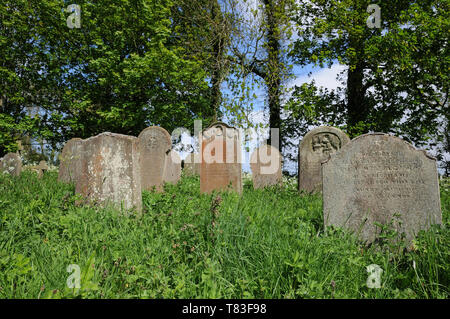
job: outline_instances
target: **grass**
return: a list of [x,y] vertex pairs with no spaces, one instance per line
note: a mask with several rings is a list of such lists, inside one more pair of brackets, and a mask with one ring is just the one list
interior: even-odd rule
[[[0,298],[449,298],[450,246],[449,217],[450,197],[448,183],[440,188],[444,225],[419,234],[412,252],[395,252],[387,246],[362,246],[353,235],[337,229],[323,230],[322,203],[320,196],[299,195],[293,182],[281,188],[253,190],[250,180],[245,182],[243,195],[228,193],[206,195],[199,192],[199,180],[195,177],[183,177],[178,185],[167,185],[164,193],[143,192],[144,214],[140,217],[128,216],[110,207],[104,208],[81,205],[72,185],[57,183],[57,172],[48,172],[41,180],[33,173],[25,172],[20,177],[0,176]],[[368,288],[366,282],[368,278],[367,265],[378,264],[383,270],[380,289]],[[70,264],[79,264],[81,272],[81,289],[71,289],[66,286],[71,273],[66,270]]]

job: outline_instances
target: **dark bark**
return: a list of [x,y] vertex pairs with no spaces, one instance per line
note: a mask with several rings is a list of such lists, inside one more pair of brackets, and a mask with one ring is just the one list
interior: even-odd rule
[[[268,70],[264,79],[268,89],[269,121],[270,128],[276,128],[281,129],[281,118],[280,114],[281,106],[280,95],[282,64],[280,60],[281,52],[280,38],[278,21],[276,17],[276,1],[270,0],[264,0],[265,11],[267,27],[267,43],[268,63],[267,61]],[[282,149],[281,138],[282,135],[280,130],[277,141],[273,141],[274,144],[278,143],[278,148],[281,153]],[[272,137],[270,134],[268,144],[272,144]]]

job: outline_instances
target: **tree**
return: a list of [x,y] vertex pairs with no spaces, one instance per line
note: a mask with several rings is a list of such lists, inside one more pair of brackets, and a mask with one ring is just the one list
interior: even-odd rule
[[[16,0],[12,1],[1,1],[0,6],[0,157],[9,152],[17,151],[17,141],[22,138],[28,138],[38,135],[49,138],[53,135],[52,130],[47,127],[44,116],[37,116],[43,107],[50,105],[53,101],[52,89],[56,87],[51,75],[55,70],[55,66],[51,62],[47,39],[52,36],[51,31],[47,29],[46,22],[62,20],[63,14],[59,11],[61,2],[56,0],[36,1]],[[44,34],[48,35],[46,40]]]
[[[307,84],[297,87],[287,108],[291,113],[291,122],[302,121],[306,124],[326,123],[344,127],[351,137],[371,131],[389,132],[402,136],[420,146],[431,138],[438,140],[443,139],[436,131],[440,120],[445,113],[448,94],[448,71],[449,66],[448,41],[448,0],[407,1],[323,0],[312,0],[302,4],[295,19],[299,36],[291,53],[296,63],[303,65],[313,63],[322,67],[337,62],[346,66],[346,71],[340,75],[342,86],[336,90],[328,90],[316,87],[314,83]],[[381,9],[381,28],[369,28],[366,23],[368,17],[367,8],[369,4],[377,4]]]
[[[236,31],[235,40],[232,44],[230,59],[235,65],[233,76],[244,78],[250,73],[256,75],[265,85],[268,99],[269,119],[269,128],[281,128],[281,109],[282,111],[281,99],[284,89],[283,85],[290,75],[290,71],[286,57],[286,43],[291,34],[289,12],[294,1],[286,0],[262,0],[258,7],[259,10],[250,11],[254,18],[253,23],[244,18],[241,18],[235,15],[234,21],[239,21],[241,28]],[[235,86],[243,92],[247,90],[244,79],[240,86]],[[277,143],[280,151],[282,151],[281,131]],[[233,88],[233,79],[229,79],[229,80]],[[271,140],[271,137],[269,137],[268,144]]]

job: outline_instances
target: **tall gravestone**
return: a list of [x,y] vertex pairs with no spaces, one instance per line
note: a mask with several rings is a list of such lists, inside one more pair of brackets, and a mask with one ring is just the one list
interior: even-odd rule
[[15,176],[19,176],[22,170],[22,161],[20,157],[17,153],[8,153],[2,158],[0,170],[2,173],[6,173]]
[[373,242],[380,230],[374,223],[388,225],[392,220],[394,228],[400,233],[404,233],[408,243],[422,229],[426,229],[432,224],[442,224],[439,187],[436,160],[424,151],[417,150],[410,144],[399,138],[382,133],[373,133],[360,136],[354,139],[322,164],[323,174],[323,207],[325,227],[332,225],[345,228],[356,232],[363,241]]
[[165,167],[164,172],[163,180],[164,182],[176,184],[180,180],[181,176],[181,159],[177,151],[173,150],[171,150],[168,155],[167,158]]
[[253,186],[255,189],[267,187],[267,186],[280,185],[282,184],[282,173],[281,169],[282,163],[282,157],[278,149],[272,146],[268,145],[264,145],[256,149],[255,149],[250,158],[250,163],[252,174]]
[[58,176],[58,180],[62,182],[71,183],[76,183],[81,173],[82,167],[82,163],[81,159],[83,154],[83,140],[79,138],[72,138],[65,144],[60,156],[60,160]]
[[139,143],[136,137],[106,132],[96,136],[83,140],[83,151],[81,161],[81,173],[76,181],[76,192],[84,196],[94,202],[104,204],[108,202],[120,207],[127,209],[135,208],[140,212],[142,207],[141,186],[141,179],[139,157]]
[[344,145],[350,141],[349,137],[343,132],[340,129],[333,127],[322,126],[309,131],[302,140],[299,147],[299,162],[298,183],[299,191],[316,192],[322,191],[322,181],[321,162],[327,159],[332,154],[339,150]]
[[154,188],[159,191],[162,190],[162,186],[164,181],[164,171],[169,151],[171,150],[172,143],[170,134],[163,128],[155,126],[151,126],[143,130],[139,135],[139,144],[141,156],[141,182],[143,190],[151,190]]
[[200,154],[195,153],[191,153],[186,156],[186,157],[184,161],[184,171],[187,176],[198,175],[200,175],[200,160],[201,162]]
[[231,186],[231,190],[242,193],[242,169],[241,152],[239,130],[220,122],[216,122],[202,132],[201,140],[200,188],[201,192],[209,193],[215,190],[228,190]]

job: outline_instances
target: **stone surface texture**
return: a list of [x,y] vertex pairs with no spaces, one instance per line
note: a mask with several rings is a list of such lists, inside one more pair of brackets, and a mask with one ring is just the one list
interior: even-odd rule
[[169,151],[171,150],[172,143],[170,134],[163,128],[155,126],[151,126],[143,130],[138,136],[141,159],[141,184],[143,190],[151,190],[154,188],[160,192],[162,189],[164,178],[164,171]]
[[184,161],[184,171],[187,176],[200,175],[200,163],[201,159],[200,154],[195,153],[191,153],[186,156],[186,157]]
[[360,238],[368,243],[373,242],[378,236],[380,229],[374,223],[388,225],[392,220],[392,227],[400,233],[404,233],[406,241],[410,242],[419,230],[428,228],[430,224],[442,224],[442,219],[438,178],[436,160],[424,151],[417,150],[410,144],[399,138],[382,133],[373,133],[359,136],[343,147],[322,164],[323,174],[323,210],[325,227],[333,225],[354,231]]
[[164,171],[164,175],[163,178],[164,182],[176,184],[180,180],[181,176],[181,159],[177,151],[173,150],[171,150],[168,154]]
[[136,137],[106,132],[96,136],[83,140],[83,149],[81,161],[81,173],[79,177],[76,181],[76,192],[81,194],[93,202],[97,202],[102,204],[111,203],[118,207],[129,209],[135,208],[137,211],[141,211],[142,206],[141,183],[141,177],[139,157],[139,142]]
[[83,144],[83,140],[79,138],[72,138],[65,144],[60,156],[60,162],[58,176],[58,180],[62,182],[70,183],[74,183],[78,180],[81,173],[82,167]]
[[250,158],[250,164],[252,173],[253,187],[256,189],[267,187],[267,186],[282,185],[282,157],[278,149],[272,146],[268,145],[263,145],[256,149],[255,149]]
[[239,131],[236,129],[220,122],[216,122],[202,132],[201,143],[200,185],[200,192],[209,193],[215,190],[232,190],[242,194],[242,166],[240,140]]
[[8,153],[2,158],[0,166],[0,171],[3,173],[9,174],[13,176],[19,176],[22,170],[22,161],[20,157],[17,153]]
[[310,131],[303,137],[299,147],[299,162],[298,183],[299,191],[314,192],[318,192],[322,191],[322,187],[321,162],[329,158],[329,156],[338,150],[344,145],[350,141],[349,137],[339,129],[334,127],[321,126]]

